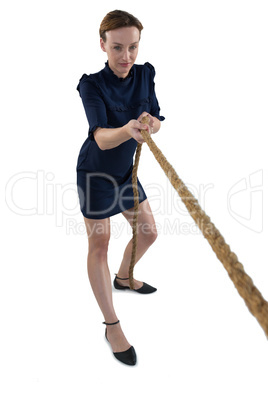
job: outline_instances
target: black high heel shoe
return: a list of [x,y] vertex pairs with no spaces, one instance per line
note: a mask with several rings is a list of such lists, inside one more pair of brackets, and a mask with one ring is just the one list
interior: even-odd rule
[[[136,359],[136,354],[135,350],[133,346],[130,347],[130,348],[125,351],[121,352],[113,352],[114,356],[121,362],[128,365],[135,365],[136,363],[137,357]],[[119,323],[120,322],[119,320],[113,323],[109,323],[103,322],[103,324],[110,325],[114,325]],[[107,327],[105,330],[105,336],[108,342],[110,343],[107,337]]]
[[[136,292],[143,294],[149,294],[155,292],[157,289],[151,286],[144,282],[143,281],[143,285],[141,288],[137,289],[130,289]],[[116,279],[123,280],[127,280],[130,278],[119,278],[115,273],[116,276],[113,283],[114,283],[114,287],[118,290],[124,290],[129,289],[131,288],[128,286],[123,286],[119,284],[116,280]]]

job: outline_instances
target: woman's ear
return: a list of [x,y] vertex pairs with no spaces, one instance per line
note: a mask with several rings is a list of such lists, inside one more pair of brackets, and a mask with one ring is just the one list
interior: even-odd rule
[[100,39],[100,46],[103,51],[106,52],[105,43],[101,37]]

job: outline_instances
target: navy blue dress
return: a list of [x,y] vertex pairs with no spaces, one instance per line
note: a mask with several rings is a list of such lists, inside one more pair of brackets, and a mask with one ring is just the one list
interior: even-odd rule
[[[160,110],[154,88],[155,69],[149,62],[142,65],[133,65],[127,77],[123,79],[116,76],[106,61],[104,69],[97,73],[88,75],[83,74],[77,87],[82,100],[89,125],[88,136],[80,150],[76,166],[77,176],[77,187],[81,212],[86,218],[97,219],[103,219],[117,214],[134,206],[134,201],[132,185],[132,178],[133,158],[138,142],[132,138],[111,149],[101,150],[95,141],[93,133],[97,127],[106,128],[118,128],[126,124],[132,119],[136,119],[145,111],[162,121],[164,117],[160,116]],[[139,202],[144,201],[147,197],[143,188],[138,179]]]

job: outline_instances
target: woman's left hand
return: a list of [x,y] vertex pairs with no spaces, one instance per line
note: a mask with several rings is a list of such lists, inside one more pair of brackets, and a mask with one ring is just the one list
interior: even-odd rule
[[138,118],[137,120],[140,122],[141,122],[141,119],[145,116],[147,116],[149,119],[149,124],[144,124],[147,125],[148,129],[147,130],[150,135],[154,133],[154,124],[155,122],[153,117],[147,112],[143,112]]

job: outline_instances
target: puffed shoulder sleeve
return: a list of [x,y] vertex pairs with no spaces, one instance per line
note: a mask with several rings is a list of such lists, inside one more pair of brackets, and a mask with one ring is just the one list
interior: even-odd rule
[[151,110],[150,114],[155,117],[159,119],[161,121],[165,120],[165,117],[160,115],[160,109],[157,97],[156,98],[155,88],[155,84],[154,80],[155,74],[155,69],[153,65],[152,65],[148,62],[146,62],[145,65],[150,71],[150,76],[152,84],[151,101]]
[[106,107],[101,95],[101,93],[99,89],[93,80],[87,74],[83,74],[76,89],[77,89],[80,95],[85,111],[86,115],[89,125],[89,135],[91,134],[92,139],[94,140],[93,133],[97,127],[107,128],[111,128],[107,121]]

